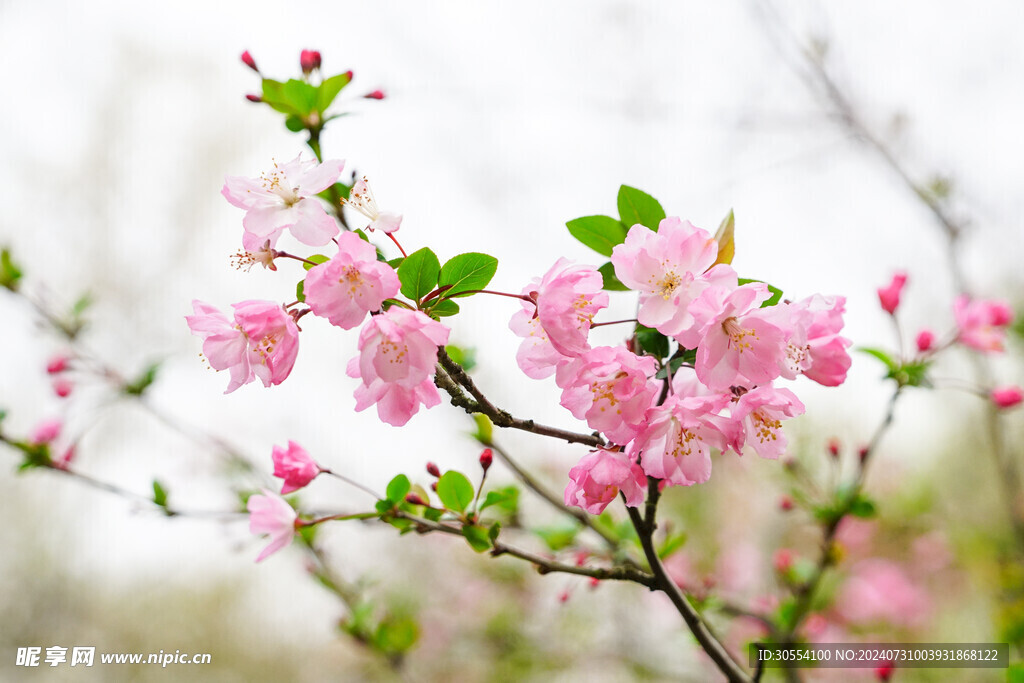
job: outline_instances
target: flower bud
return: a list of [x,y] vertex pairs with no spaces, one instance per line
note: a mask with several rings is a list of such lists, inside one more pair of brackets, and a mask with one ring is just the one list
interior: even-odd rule
[[39,423],[35,428],[28,442],[34,445],[48,444],[57,439],[60,434],[62,427],[62,422],[58,419],[48,419]]
[[254,59],[248,51],[244,51],[240,57],[241,61],[248,67],[257,73],[259,73],[259,70],[256,64]]
[[418,495],[414,493],[409,493],[405,498],[406,502],[413,505],[426,506],[429,504],[425,501]]
[[1016,386],[1004,386],[993,389],[990,394],[990,398],[995,405],[1001,409],[1006,409],[1017,405],[1024,401],[1024,393],[1020,387]]
[[794,561],[793,554],[791,550],[783,548],[776,551],[773,558],[773,566],[778,573],[784,573],[791,569]]
[[893,664],[888,662],[874,669],[875,679],[884,683],[890,681],[893,675],[895,668]]
[[67,370],[67,358],[62,355],[57,355],[50,359],[46,367],[46,372],[49,374],[57,374]]
[[58,379],[53,382],[53,389],[56,395],[61,398],[66,398],[72,392],[73,386],[72,382],[66,379]]
[[479,460],[481,466],[485,472],[489,469],[493,461],[493,454],[491,448],[485,448],[480,455]]
[[250,94],[245,94],[245,98],[249,101],[255,103],[260,103],[263,101],[261,96],[256,94]]
[[370,99],[381,100],[385,98],[385,94],[382,90],[378,89],[364,95],[363,98]]
[[430,489],[436,492],[438,487],[438,485],[436,481],[432,482],[431,481]]
[[432,462],[428,462],[426,466],[426,471],[432,476],[439,478],[441,475],[440,471],[437,465]]
[[779,506],[782,511],[790,511],[794,508],[794,504],[793,500],[790,496],[786,495],[780,499]]
[[834,437],[828,440],[827,449],[831,457],[835,458],[839,457],[841,447],[841,443],[838,438]]
[[858,451],[858,456],[859,462],[863,464],[869,455],[871,450],[866,446],[862,446]]
[[304,73],[308,74],[315,70],[320,68],[321,64],[321,55],[319,51],[311,50],[302,50],[300,54],[300,65]]
[[894,274],[891,282],[887,287],[878,289],[877,292],[881,308],[891,315],[894,314],[900,302],[900,298],[901,292],[907,280],[907,276],[905,272],[899,271]]
[[923,353],[928,351],[933,348],[935,338],[934,333],[927,329],[923,329],[918,335],[916,339],[916,345],[919,352]]

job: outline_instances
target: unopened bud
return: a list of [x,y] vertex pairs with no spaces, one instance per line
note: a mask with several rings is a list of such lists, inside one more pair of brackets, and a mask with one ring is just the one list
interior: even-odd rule
[[319,51],[311,50],[302,50],[300,54],[300,65],[304,73],[308,74],[314,70],[319,69],[321,65],[321,55]]
[[261,96],[256,94],[250,94],[245,94],[245,98],[249,101],[255,103],[260,103],[263,101]]
[[887,663],[877,667],[874,671],[876,680],[881,681],[884,683],[890,681],[896,668],[892,663]]
[[485,448],[480,455],[479,460],[481,466],[485,472],[489,469],[493,461],[493,454],[491,448]]
[[935,338],[934,333],[926,329],[919,333],[916,339],[916,345],[919,352],[923,353],[928,351],[933,348]]
[[46,372],[49,374],[57,374],[62,372],[67,369],[67,358],[61,354],[50,359],[46,367]]
[[414,493],[409,493],[405,498],[406,502],[413,505],[426,506],[429,504],[425,501],[418,495]]
[[1016,386],[1005,386],[993,389],[990,394],[990,398],[995,405],[1003,410],[1017,405],[1024,401],[1024,393],[1020,387]]
[[385,98],[385,94],[382,90],[378,89],[364,95],[363,98],[370,99],[381,100]]
[[244,51],[240,57],[241,61],[248,67],[257,73],[259,73],[259,70],[254,59],[248,51]]
[[559,602],[564,603],[568,601],[570,597],[570,593],[567,591],[563,591],[559,596]]
[[440,471],[437,465],[432,462],[428,462],[426,466],[426,471],[431,475],[439,478],[441,475]]
[[870,449],[866,446],[862,446],[858,451],[858,458],[860,463],[864,463],[870,453]]
[[773,564],[776,571],[780,573],[785,573],[792,567],[794,558],[791,550],[783,548],[776,551],[773,558]]
[[56,395],[61,398],[66,398],[72,391],[73,385],[69,380],[63,379],[58,379],[53,382],[53,389]]
[[430,489],[436,492],[437,491],[438,485],[436,481],[435,482],[431,482]]
[[354,74],[352,70],[349,70],[345,72],[345,74],[350,82],[353,78]]
[[891,315],[894,315],[899,305],[902,290],[905,285],[907,280],[907,274],[901,271],[894,274],[890,284],[886,287],[877,290],[879,301],[882,308]]
[[780,499],[779,506],[782,511],[791,511],[794,507],[794,503],[792,497],[788,496],[784,496]]
[[829,454],[834,458],[838,458],[840,453],[841,443],[838,438],[833,437],[828,441],[827,448]]

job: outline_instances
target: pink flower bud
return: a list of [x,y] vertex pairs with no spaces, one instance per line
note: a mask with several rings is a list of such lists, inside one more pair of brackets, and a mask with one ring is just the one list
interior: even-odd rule
[[245,98],[249,101],[255,103],[260,103],[263,101],[261,96],[256,94],[250,94],[245,94]]
[[437,491],[438,485],[436,481],[435,482],[431,482],[430,489],[436,492]]
[[284,495],[303,488],[319,475],[322,470],[303,447],[290,440],[286,449],[275,445],[272,450],[272,460],[274,467],[274,476],[285,480],[280,494]]
[[932,350],[935,338],[934,333],[927,329],[923,329],[918,335],[916,339],[916,345],[919,352],[923,353]]
[[559,596],[559,602],[564,603],[565,603],[569,600],[570,596],[570,595],[569,591],[563,591]]
[[68,358],[62,355],[57,355],[50,359],[46,367],[46,372],[49,374],[57,374],[67,370]]
[[479,460],[481,466],[485,472],[489,469],[493,461],[493,454],[491,448],[485,448],[480,455]]
[[53,389],[56,395],[61,398],[66,398],[72,393],[73,386],[72,382],[66,379],[56,379],[53,383]]
[[794,508],[794,504],[793,499],[789,496],[784,496],[780,499],[779,506],[782,511],[790,511]]
[[877,680],[884,683],[890,681],[895,670],[895,666],[891,663],[886,663],[874,669],[874,673]]
[[256,64],[254,59],[248,51],[244,51],[240,57],[241,61],[248,67],[257,73],[259,73],[259,70]]
[[887,287],[878,289],[877,292],[881,306],[890,316],[894,314],[900,302],[900,298],[901,292],[907,280],[907,276],[905,272],[899,271],[894,274],[891,282]]
[[418,495],[414,493],[409,493],[405,498],[406,502],[413,505],[426,506],[429,504],[425,501]]
[[791,550],[783,548],[776,551],[773,558],[773,563],[775,570],[779,573],[785,573],[792,567],[794,558]]
[[76,453],[76,446],[73,444],[68,447],[62,456],[53,463],[55,467],[66,470],[74,458]]
[[62,422],[58,419],[53,418],[45,420],[37,424],[29,440],[30,444],[37,445],[48,444],[57,439],[60,434],[62,427]]
[[864,463],[870,453],[870,449],[866,446],[862,446],[858,451],[858,458],[860,463]]
[[1010,408],[1019,404],[1024,400],[1024,393],[1020,387],[1011,385],[996,388],[991,391],[990,396],[992,402],[1002,409]]
[[367,99],[381,100],[385,98],[385,94],[382,90],[378,89],[364,95],[363,97]]
[[841,443],[838,438],[834,437],[828,440],[827,449],[831,457],[835,458],[839,457],[841,447]]
[[432,476],[440,478],[441,474],[437,465],[432,462],[428,462],[426,466],[426,471]]
[[300,54],[300,65],[304,73],[308,74],[314,70],[319,69],[321,65],[321,55],[319,51],[311,50],[302,50]]

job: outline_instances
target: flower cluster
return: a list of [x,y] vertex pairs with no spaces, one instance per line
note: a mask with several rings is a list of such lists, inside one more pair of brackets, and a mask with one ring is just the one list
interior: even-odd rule
[[562,392],[561,404],[610,441],[606,448],[587,456],[572,470],[564,501],[598,514],[621,491],[630,506],[641,503],[647,476],[669,485],[693,485],[710,479],[712,449],[742,453],[746,445],[765,458],[778,458],[787,445],[780,423],[805,411],[803,405],[791,390],[775,386],[776,380],[804,376],[828,387],[843,383],[851,362],[847,350],[851,342],[840,335],[845,299],[817,295],[798,301],[775,302],[767,284],[741,281],[730,265],[719,262],[719,243],[707,232],[673,216],[661,221],[657,231],[635,224],[612,251],[611,262],[619,282],[639,293],[638,322],[677,344],[670,360],[655,354],[637,354],[636,345],[591,347],[588,338],[595,313],[609,304],[598,269],[558,261],[544,276],[525,287],[523,309],[514,315],[509,327],[523,339],[516,359],[525,374],[538,379],[553,375]]

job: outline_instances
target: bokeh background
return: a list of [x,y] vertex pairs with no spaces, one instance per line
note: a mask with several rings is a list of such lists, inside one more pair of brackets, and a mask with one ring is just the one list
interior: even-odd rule
[[[227,511],[236,505],[214,435],[269,474],[271,445],[297,440],[326,465],[379,490],[398,471],[426,480],[424,462],[469,470],[478,454],[465,416],[443,405],[397,430],[353,409],[353,383],[343,373],[356,339],[309,318],[293,377],[272,391],[251,385],[224,397],[226,378],[203,367],[183,319],[195,297],[223,306],[247,298],[288,299],[299,271],[233,271],[227,259],[239,246],[241,214],[218,195],[225,175],[256,175],[272,158],[290,159],[305,147],[270,111],[243,100],[259,81],[237,58],[247,48],[270,77],[296,76],[300,49],[319,49],[328,74],[352,68],[356,77],[338,101],[351,114],[327,127],[323,151],[370,176],[380,203],[403,213],[402,242],[449,255],[480,250],[500,257],[494,288],[515,292],[562,256],[599,263],[563,226],[574,216],[612,212],[619,183],[643,188],[674,213],[712,231],[731,208],[737,217],[737,270],[801,297],[817,292],[847,296],[847,333],[858,346],[892,346],[896,341],[874,294],[896,268],[911,274],[901,313],[907,331],[950,328],[953,292],[943,238],[925,207],[884,164],[829,115],[829,104],[805,85],[793,40],[823,45],[830,70],[874,130],[923,182],[938,177],[951,183],[953,208],[969,227],[960,247],[968,278],[979,293],[1014,298],[1020,289],[1024,161],[1018,128],[1024,117],[1024,51],[1018,38],[1024,12],[1018,3],[884,2],[521,2],[88,3],[0,1],[0,65],[4,79],[0,124],[0,239],[25,266],[27,287],[60,308],[87,291],[94,298],[86,344],[128,375],[154,360],[163,365],[146,410],[85,383],[70,402],[56,399],[42,368],[61,347],[20,300],[1,295],[0,405],[10,410],[4,427],[24,432],[45,417],[61,416],[79,443],[81,469],[144,494],[159,476],[180,508]],[[259,545],[243,520],[165,519],[144,507],[42,472],[15,475],[16,457],[0,462],[0,679],[100,680],[112,670],[24,670],[13,666],[17,646],[96,645],[102,651],[211,651],[214,663],[194,673],[202,680],[703,680],[708,671],[668,606],[633,589],[535,575],[509,561],[478,558],[450,539],[398,538],[392,529],[332,528],[326,542],[333,567],[395,609],[418,613],[423,632],[404,674],[395,674],[336,629],[343,607],[309,577],[298,551],[252,566]],[[979,422],[979,400],[961,391],[920,392],[903,402],[868,483],[882,514],[861,536],[873,543],[865,553],[905,563],[931,597],[926,618],[887,630],[918,640],[981,641],[998,639],[997,552],[1005,536],[1005,513]],[[776,462],[724,461],[703,489],[674,492],[667,504],[694,529],[677,571],[695,581],[737,571],[749,596],[771,589],[771,551],[782,543],[814,554],[814,529],[776,511],[786,483]],[[453,342],[476,348],[479,380],[496,402],[516,413],[571,427],[553,383],[527,380],[514,365],[517,340],[506,328],[516,303],[476,298],[455,321]],[[800,383],[808,412],[791,426],[793,450],[820,466],[829,436],[855,449],[882,416],[885,393],[876,361],[857,356],[847,386],[831,390]],[[581,451],[511,433],[502,442],[557,490]],[[360,510],[373,501],[336,482],[318,482],[306,500],[327,509]],[[1019,347],[1012,344],[999,378],[1019,382]],[[966,378],[968,364],[952,358],[941,374]],[[175,675],[139,667],[129,677],[143,681]],[[913,558],[909,547],[925,536],[935,542]],[[388,94],[381,103],[357,97],[379,87]],[[524,511],[540,524],[548,513],[539,506]]]

